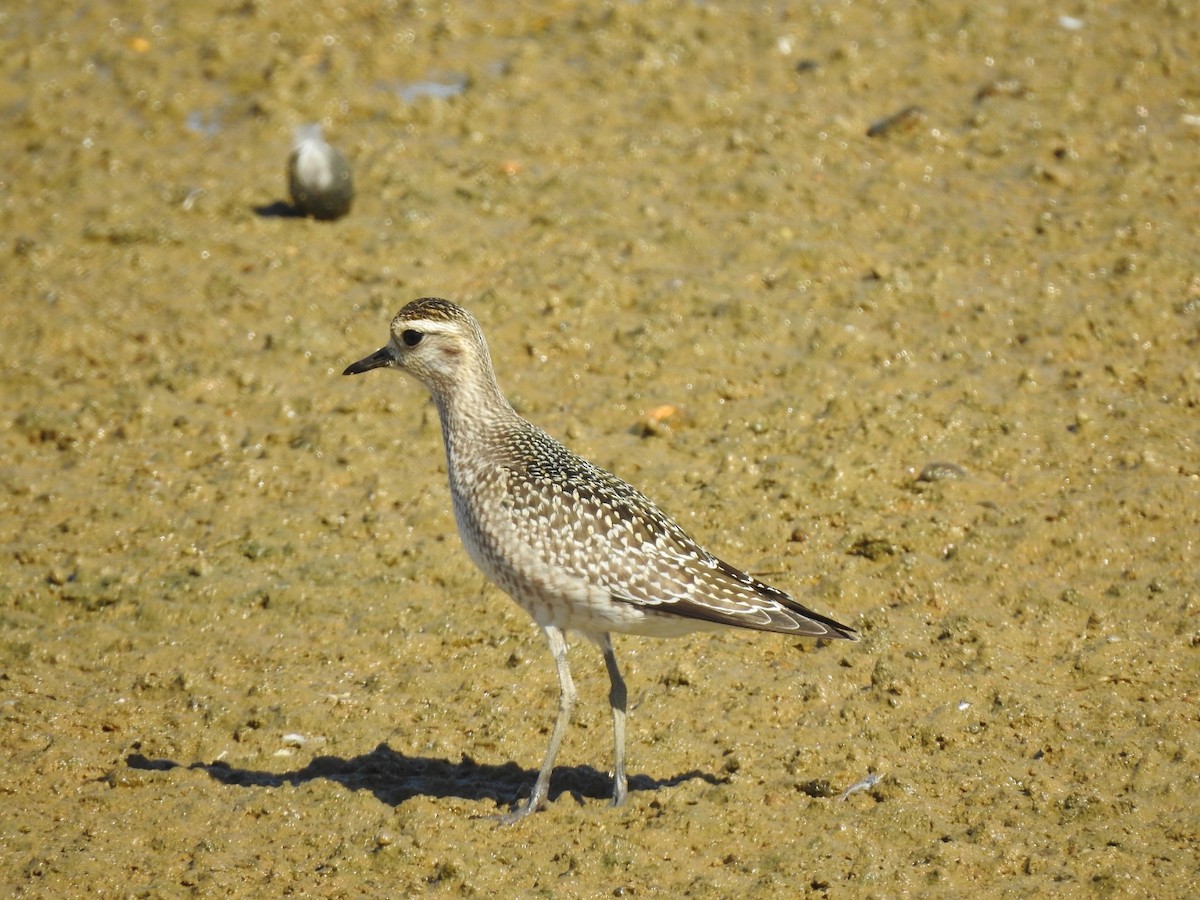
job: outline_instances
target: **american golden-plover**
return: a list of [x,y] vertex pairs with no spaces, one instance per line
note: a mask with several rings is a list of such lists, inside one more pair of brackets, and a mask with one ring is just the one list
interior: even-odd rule
[[470,556],[485,575],[525,609],[546,634],[560,683],[559,709],[546,754],[528,801],[501,818],[512,823],[539,809],[547,799],[552,769],[576,702],[564,631],[577,630],[600,646],[608,670],[615,743],[613,804],[626,799],[625,728],[627,695],[609,634],[614,632],[663,637],[728,626],[817,638],[859,639],[855,630],[806,608],[784,592],[761,582],[708,553],[636,488],[578,456],[516,413],[498,387],[488,348],[478,322],[463,308],[442,299],[426,298],[410,302],[393,318],[388,344],[345,369],[346,376],[384,367],[401,369],[421,381],[432,394],[440,416],[457,529]]

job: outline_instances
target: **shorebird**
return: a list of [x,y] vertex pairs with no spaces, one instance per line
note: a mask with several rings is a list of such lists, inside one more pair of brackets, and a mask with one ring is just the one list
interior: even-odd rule
[[398,368],[419,380],[431,392],[440,417],[456,524],[465,549],[482,572],[527,611],[546,634],[560,685],[558,712],[544,760],[528,800],[500,819],[513,823],[538,810],[547,800],[552,769],[576,702],[576,691],[568,664],[565,631],[576,630],[600,646],[609,676],[615,748],[613,805],[622,804],[628,792],[625,761],[626,687],[610,641],[612,632],[663,637],[729,626],[808,637],[859,640],[855,630],[803,606],[781,590],[762,583],[703,549],[641,492],[614,475],[586,461],[516,413],[499,388],[485,338],[476,320],[464,309],[443,299],[425,298],[408,303],[393,319],[387,345],[344,369],[345,376],[381,368]]
[[293,149],[287,162],[289,191],[295,210],[302,215],[322,220],[334,220],[346,214],[352,205],[354,195],[351,168],[343,154],[323,139],[320,123],[296,128]]

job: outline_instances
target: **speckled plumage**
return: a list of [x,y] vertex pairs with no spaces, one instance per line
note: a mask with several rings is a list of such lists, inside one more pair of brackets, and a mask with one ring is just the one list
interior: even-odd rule
[[700,629],[732,626],[804,636],[858,640],[855,630],[803,607],[784,592],[760,582],[708,553],[634,487],[576,455],[515,412],[498,387],[486,343],[477,322],[461,306],[430,297],[407,304],[393,320],[388,345],[348,367],[344,374],[357,374],[379,367],[397,367],[412,374],[431,391],[440,415],[458,531],[471,558],[488,577],[523,607],[546,632],[558,671],[561,689],[559,713],[546,757],[529,801],[505,818],[512,822],[537,809],[546,800],[553,763],[576,698],[566,658],[565,630],[577,630],[601,645],[610,677],[615,741],[614,804],[625,798],[624,741],[625,690],[608,635],[613,632],[669,637]]

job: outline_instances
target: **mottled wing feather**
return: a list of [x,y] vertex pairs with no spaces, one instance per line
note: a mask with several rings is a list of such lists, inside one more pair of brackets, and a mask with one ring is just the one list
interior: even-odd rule
[[799,604],[787,594],[757,580],[706,552],[646,497],[619,478],[569,452],[562,445],[531,427],[520,439],[538,444],[536,453],[517,455],[527,461],[508,481],[508,515],[520,517],[518,528],[544,565],[603,588],[612,599],[660,612],[732,626],[800,635],[857,638],[854,631]]

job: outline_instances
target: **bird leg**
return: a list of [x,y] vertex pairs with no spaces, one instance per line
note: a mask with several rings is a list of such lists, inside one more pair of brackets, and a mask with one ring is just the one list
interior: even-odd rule
[[619,669],[609,633],[603,633],[600,642],[610,680],[610,688],[609,699],[613,717],[615,749],[613,797],[613,805],[617,806],[623,803],[627,795],[627,780],[625,762],[625,728],[627,708],[627,688]]
[[559,709],[545,758],[528,801],[511,812],[500,817],[501,823],[511,824],[521,820],[543,806],[548,797],[551,772],[576,703],[577,695],[567,660],[567,645],[562,629],[547,624],[544,629],[557,670],[560,687]]

